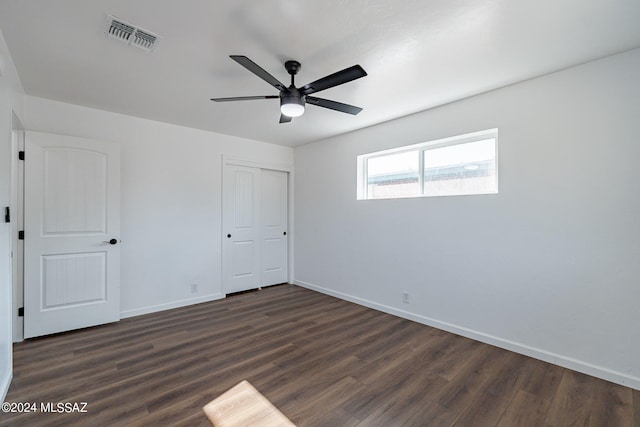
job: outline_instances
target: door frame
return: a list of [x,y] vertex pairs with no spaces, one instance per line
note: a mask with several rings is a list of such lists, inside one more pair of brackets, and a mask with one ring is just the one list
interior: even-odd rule
[[221,267],[220,277],[221,281],[222,295],[226,295],[224,287],[224,239],[223,237],[225,233],[224,228],[223,214],[224,210],[224,178],[227,165],[242,166],[279,171],[288,173],[287,188],[287,246],[288,250],[287,259],[287,271],[288,283],[293,283],[294,277],[294,241],[293,236],[295,235],[294,222],[294,168],[293,164],[286,163],[255,161],[226,155],[222,155],[222,162],[220,186],[221,214],[220,244],[221,250]]
[[23,317],[19,316],[19,309],[24,303],[24,278],[23,274],[24,260],[24,241],[18,239],[18,231],[23,229],[24,223],[24,162],[18,159],[18,151],[24,151],[25,141],[25,128],[14,110],[12,116],[11,155],[12,170],[11,195],[11,248],[12,258],[11,262],[12,294],[12,342],[18,342],[23,341],[24,333],[23,324]]

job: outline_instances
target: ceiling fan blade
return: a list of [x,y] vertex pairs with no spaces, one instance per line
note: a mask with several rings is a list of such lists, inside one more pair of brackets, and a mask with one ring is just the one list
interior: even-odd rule
[[247,100],[268,99],[275,99],[280,97],[277,95],[270,95],[268,96],[253,96],[237,97],[215,98],[211,98],[211,101],[218,102],[238,101]]
[[362,111],[362,108],[351,105],[338,102],[321,98],[306,96],[306,103],[330,109],[341,112],[350,114],[355,115]]
[[320,91],[343,84],[362,77],[367,76],[367,74],[363,68],[359,65],[355,65],[327,76],[306,85],[299,89],[305,95],[311,94]]
[[283,114],[281,114],[280,118],[279,123],[288,123],[292,121],[292,118]]
[[230,55],[231,60],[232,59],[253,73],[280,91],[286,90],[286,86],[261,67],[245,56],[237,55]]

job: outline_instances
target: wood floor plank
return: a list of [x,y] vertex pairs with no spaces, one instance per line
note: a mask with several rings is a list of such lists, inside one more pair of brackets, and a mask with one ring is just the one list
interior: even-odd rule
[[631,389],[622,386],[611,384],[603,380],[593,379],[595,385],[592,406],[589,418],[589,425],[595,427],[605,425],[622,425],[627,420],[633,419],[634,415],[633,410],[633,394]]
[[446,384],[447,380],[426,370],[419,370],[405,380],[402,387],[393,393],[388,393],[363,420],[363,425],[378,425],[382,426],[405,425],[449,425],[455,417],[454,413],[435,402],[432,398],[435,392]]
[[[355,395],[346,401],[341,406],[356,417],[363,420],[380,407],[394,403],[399,399],[404,400],[413,400],[417,398],[416,403],[424,402],[428,401],[428,394],[422,391],[420,387],[427,387],[435,382],[439,385],[443,384],[447,381],[430,373],[426,370],[415,371],[406,367],[411,366],[403,360],[399,360],[396,365],[396,369],[389,370],[387,375],[381,377],[366,387],[362,392]],[[411,412],[407,411],[405,416],[410,416]]]
[[529,393],[542,398],[546,398],[550,400],[550,396],[554,396],[559,385],[563,373],[565,369],[559,366],[550,364],[536,359],[530,359],[526,362],[532,366],[532,371],[530,376],[523,381],[521,388],[525,391]]
[[499,367],[508,354],[492,347],[487,346],[482,353],[478,354],[477,357],[471,357],[472,361],[465,366],[458,374],[444,386],[434,394],[433,398],[442,406],[458,414],[471,404],[475,396],[479,394],[486,384],[498,371]]
[[304,392],[300,393],[298,397],[291,399],[280,405],[282,412],[295,424],[300,427],[311,424],[317,421],[319,423],[323,417],[319,418],[318,407],[324,408],[325,413],[329,413],[333,412],[334,408],[338,408],[344,400],[362,391],[364,386],[351,377],[344,377],[336,381],[327,379],[322,382],[314,382],[313,387],[304,387]]
[[452,425],[453,420],[455,420],[456,414],[436,403],[430,402],[425,402],[419,406],[412,416],[405,420],[403,420],[401,425],[409,427],[421,427],[425,426],[436,427],[443,427]]
[[14,378],[6,398],[7,402],[87,402],[88,413],[54,414],[48,413],[0,414],[0,426],[209,426],[201,407],[245,378],[299,426],[450,426],[454,425],[493,426],[640,425],[640,392],[435,329],[292,285],[281,285],[220,300],[128,319],[111,324],[25,341],[14,346]]
[[361,421],[339,407],[337,407],[320,415],[316,410],[311,414],[303,414],[308,417],[299,422],[298,427],[324,427],[329,426],[352,427],[358,426],[362,427]]
[[543,425],[551,402],[550,400],[540,398],[521,389],[516,392],[516,394],[507,407],[497,424],[498,427],[529,426],[539,426]]
[[484,393],[479,393],[470,403],[461,414],[457,417],[452,425],[458,427],[473,426],[484,427],[495,426],[504,412],[510,401],[505,396],[493,397]]
[[477,393],[475,393],[467,406],[460,412],[460,416],[456,419],[453,425],[458,426],[467,426],[471,425],[486,426],[495,426],[503,415],[511,401],[514,397],[518,390],[518,381],[525,357],[514,353],[507,353],[498,367],[494,375],[489,376],[487,381],[482,383]]
[[554,395],[550,409],[545,421],[545,426],[579,425],[584,426],[588,425],[591,412],[594,390],[592,378],[580,373],[566,370],[563,375],[555,395]]
[[634,427],[640,427],[640,391],[636,390],[632,390],[633,398],[633,408],[634,414],[633,423]]

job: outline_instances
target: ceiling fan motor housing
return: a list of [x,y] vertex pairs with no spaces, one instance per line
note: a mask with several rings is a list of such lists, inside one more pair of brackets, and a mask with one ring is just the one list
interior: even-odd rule
[[304,112],[305,102],[305,96],[296,88],[292,84],[288,89],[281,92],[280,97],[281,112],[286,115],[290,117],[296,117],[300,115]]

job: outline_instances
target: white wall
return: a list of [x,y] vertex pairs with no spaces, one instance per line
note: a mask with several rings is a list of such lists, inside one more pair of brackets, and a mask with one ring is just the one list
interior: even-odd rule
[[[121,143],[122,148],[121,203],[121,310],[124,317],[210,300],[222,297],[221,266],[221,199],[222,155],[257,161],[282,164],[293,164],[293,152],[291,148],[188,128],[27,96],[25,100],[25,129],[76,136]],[[199,292],[193,295],[190,291],[190,284],[198,284]]]
[[[342,136],[295,149],[296,283],[341,297],[640,389],[640,280],[640,48],[636,50],[518,84]],[[499,195],[356,201],[356,155],[491,128],[499,128]],[[402,304],[401,292],[410,292],[410,304]]]
[[13,161],[11,156],[12,148],[11,141],[12,119],[12,110],[18,115],[22,115],[22,101],[23,91],[11,57],[2,34],[0,31],[0,207],[1,211],[0,222],[0,401],[4,401],[12,376],[12,303],[11,236],[12,224],[4,223],[4,211],[6,206],[11,206],[11,183]]

